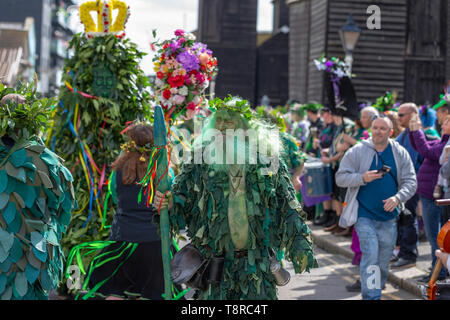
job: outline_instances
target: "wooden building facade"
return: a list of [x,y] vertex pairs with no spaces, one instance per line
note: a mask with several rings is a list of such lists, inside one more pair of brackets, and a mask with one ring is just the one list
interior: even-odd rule
[[256,46],[257,32],[256,28],[257,20],[257,0],[229,0],[225,1],[221,0],[199,0],[199,9],[198,40],[206,44],[214,53],[218,60],[219,72],[216,80],[215,91],[216,96],[223,98],[229,94],[238,95],[250,101],[254,104],[255,100],[256,54],[257,50]]
[[[398,102],[411,101],[421,104],[437,102],[446,79],[450,79],[450,51],[446,49],[450,44],[450,30],[447,22],[450,12],[450,7],[447,0],[287,0],[290,18],[289,63],[289,97],[303,102],[314,100],[327,103],[327,95],[324,91],[324,74],[316,69],[314,60],[325,53],[327,57],[335,56],[343,59],[345,55],[338,32],[346,23],[348,16],[352,14],[356,24],[363,30],[354,52],[353,72],[356,76],[353,81],[359,102],[368,101],[373,102],[387,91],[398,92]],[[370,5],[378,5],[381,10],[381,30],[370,30],[366,24],[370,16],[366,11]]]
[[266,95],[269,97],[271,105],[285,105],[289,98],[289,10],[285,0],[273,0],[274,11],[273,18],[273,29],[271,37],[257,47],[257,71],[255,80],[256,90],[256,104],[260,103],[263,96]]

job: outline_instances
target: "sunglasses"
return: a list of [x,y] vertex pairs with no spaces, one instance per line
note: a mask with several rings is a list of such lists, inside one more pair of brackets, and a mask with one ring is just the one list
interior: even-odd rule
[[400,113],[398,115],[399,119],[400,118],[404,117],[408,115],[410,114],[408,113],[404,113],[406,114]]

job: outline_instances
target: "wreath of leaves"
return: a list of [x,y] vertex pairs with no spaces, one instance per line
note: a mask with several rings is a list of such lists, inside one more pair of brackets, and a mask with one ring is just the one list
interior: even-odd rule
[[248,120],[252,120],[253,115],[249,101],[228,95],[229,96],[223,99],[217,98],[209,101],[209,109],[214,112],[216,112],[219,110],[224,109],[241,114]]

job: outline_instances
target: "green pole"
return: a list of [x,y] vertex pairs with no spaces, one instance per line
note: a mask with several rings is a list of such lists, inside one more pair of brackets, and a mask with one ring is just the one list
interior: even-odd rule
[[[167,128],[163,112],[161,106],[156,106],[154,116],[154,131],[155,147],[162,148],[158,159],[158,163],[155,180],[154,181],[155,184],[161,179],[157,187],[157,191],[164,193],[170,189],[170,183],[168,167],[168,156],[166,148],[167,144]],[[164,272],[165,294],[165,300],[171,300],[171,290],[170,251],[170,225],[168,211],[167,207],[164,208],[161,208],[160,215],[161,243],[163,267]]]

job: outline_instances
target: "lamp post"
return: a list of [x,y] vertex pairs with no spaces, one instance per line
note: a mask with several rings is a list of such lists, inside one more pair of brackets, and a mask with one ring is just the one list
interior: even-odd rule
[[356,25],[354,20],[352,14],[350,14],[347,21],[346,25],[339,30],[341,41],[346,54],[345,61],[349,66],[349,70],[350,74],[352,73],[353,57],[353,52],[359,39],[362,30]]

